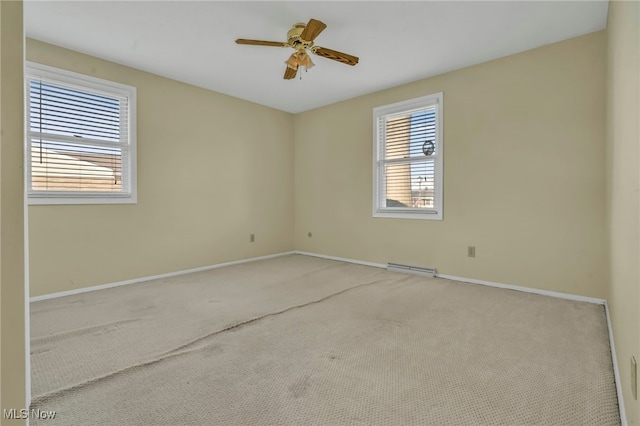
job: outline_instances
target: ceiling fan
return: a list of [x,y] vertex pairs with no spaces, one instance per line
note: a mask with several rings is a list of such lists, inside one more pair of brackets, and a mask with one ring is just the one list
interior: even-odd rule
[[310,19],[307,24],[301,23],[294,24],[287,34],[287,41],[283,42],[243,39],[237,39],[235,43],[240,44],[280,47],[290,47],[296,50],[285,63],[287,64],[284,75],[284,79],[293,79],[296,75],[298,70],[301,66],[308,70],[314,65],[309,56],[308,51],[322,57],[333,60],[352,66],[358,64],[359,58],[355,56],[330,49],[313,45],[314,41],[319,34],[326,28],[326,24],[316,19]]

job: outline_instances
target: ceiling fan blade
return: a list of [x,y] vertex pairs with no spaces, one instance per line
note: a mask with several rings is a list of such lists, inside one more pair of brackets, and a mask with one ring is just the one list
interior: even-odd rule
[[287,79],[292,79],[296,77],[297,71],[296,69],[293,69],[288,66],[287,66],[285,70],[284,77],[282,78]]
[[302,33],[300,34],[300,38],[306,41],[314,41],[315,39],[327,26],[326,24],[318,20],[310,19]]
[[261,40],[241,39],[237,39],[236,42],[237,44],[256,45],[264,46],[283,47],[288,47],[288,44],[284,42],[265,41]]
[[352,66],[356,65],[359,61],[359,58],[355,56],[341,52],[326,48],[320,47],[315,47],[310,50],[317,55],[346,64]]

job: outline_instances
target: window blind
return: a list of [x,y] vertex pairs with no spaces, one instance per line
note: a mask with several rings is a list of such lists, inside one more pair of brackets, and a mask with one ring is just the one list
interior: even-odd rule
[[127,97],[35,77],[28,77],[28,147],[30,154],[28,181],[30,195],[67,195],[71,193],[76,196],[100,194],[129,195],[129,183],[129,103]]
[[378,198],[380,208],[392,210],[419,210],[423,213],[437,213],[437,208],[440,204],[438,186],[439,150],[437,122],[437,109],[434,105],[378,116],[378,147],[379,187],[380,193]]

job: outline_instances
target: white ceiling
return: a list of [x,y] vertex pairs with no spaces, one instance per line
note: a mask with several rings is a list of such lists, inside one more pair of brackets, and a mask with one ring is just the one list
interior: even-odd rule
[[[207,1],[27,1],[23,4],[26,36],[292,113],[296,113],[519,52],[606,28],[607,1],[435,1],[383,2],[347,1],[229,2]],[[323,21],[329,26],[316,40],[316,44],[360,57],[359,65],[352,67],[313,55],[316,66],[302,75],[302,79],[284,80],[285,60],[293,51],[289,48],[237,45],[234,41],[239,38],[285,41],[288,29],[296,22],[307,22],[311,17]]]

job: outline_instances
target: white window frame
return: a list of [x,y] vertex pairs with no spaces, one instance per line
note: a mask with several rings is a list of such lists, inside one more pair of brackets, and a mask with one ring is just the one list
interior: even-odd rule
[[[26,165],[28,204],[35,205],[68,204],[137,204],[137,171],[136,138],[137,134],[136,109],[136,98],[137,92],[135,87],[49,66],[25,61],[25,123],[26,127],[25,136],[26,152],[25,161]],[[128,161],[122,163],[123,173],[123,179],[127,178],[129,191],[125,192],[57,191],[31,191],[31,185],[32,173],[31,169],[30,128],[30,96],[29,81],[34,78],[55,83],[61,83],[73,86],[81,90],[85,89],[89,91],[102,93],[106,95],[126,97],[128,101],[128,124],[127,128],[129,149]]]
[[[443,220],[443,161],[444,157],[443,130],[443,92],[437,93],[387,105],[377,107],[373,109],[373,217],[407,219]],[[406,112],[425,107],[436,107],[436,153],[429,157],[435,159],[434,193],[435,191],[434,209],[419,208],[383,207],[382,202],[386,204],[385,183],[385,164],[388,163],[384,161],[386,142],[384,132],[380,131],[379,121],[389,115]]]

